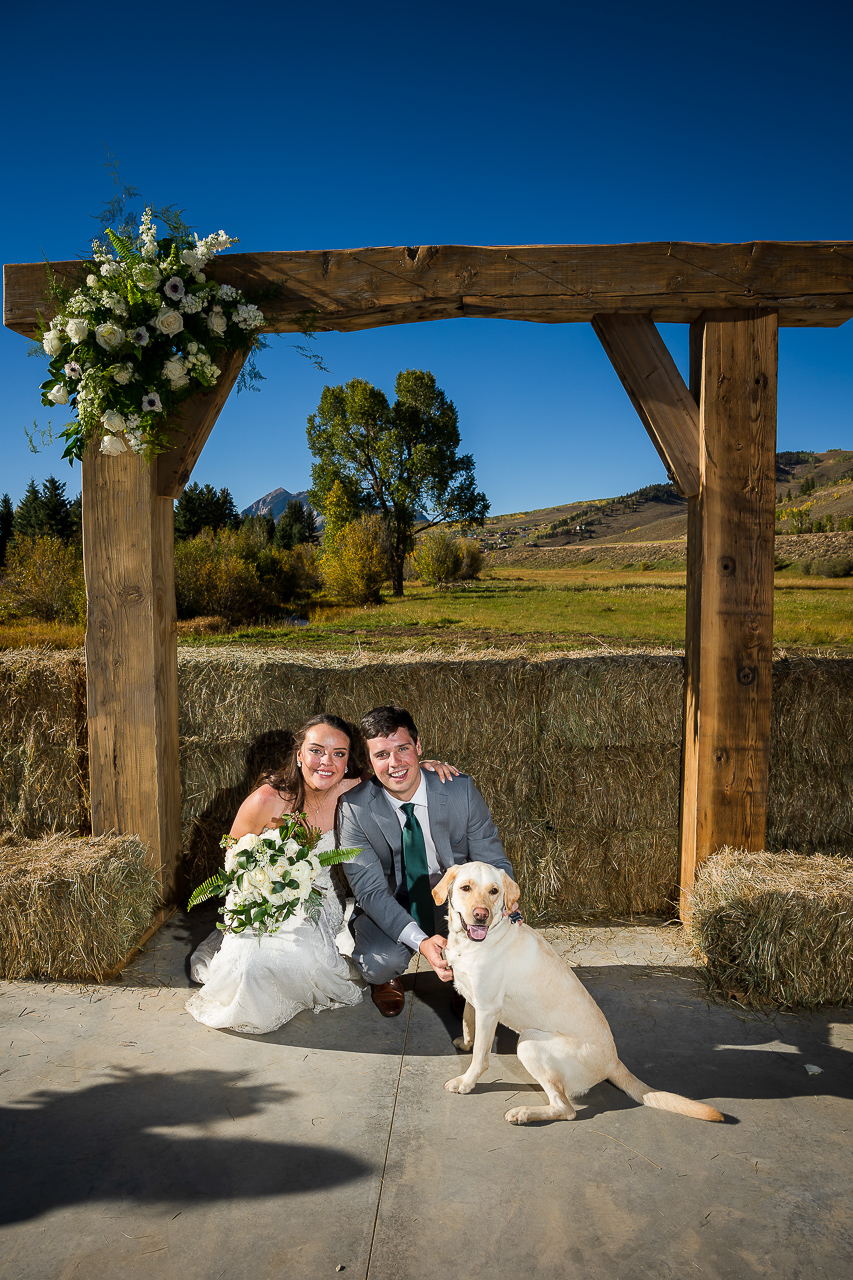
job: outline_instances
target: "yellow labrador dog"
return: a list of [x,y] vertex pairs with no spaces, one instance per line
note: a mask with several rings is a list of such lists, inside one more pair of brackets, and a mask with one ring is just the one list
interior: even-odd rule
[[607,1019],[569,966],[538,933],[524,924],[511,923],[504,911],[516,910],[520,889],[503,871],[478,861],[452,867],[432,891],[437,904],[448,902],[449,935],[445,953],[457,989],[466,999],[462,1037],[454,1042],[457,1048],[474,1053],[467,1072],[446,1082],[447,1091],[468,1094],[489,1066],[489,1051],[499,1022],[520,1033],[517,1051],[521,1063],[545,1090],[551,1105],[513,1108],[504,1117],[513,1125],[548,1120],[571,1120],[577,1115],[570,1101],[607,1079],[638,1103],[708,1121],[721,1121],[725,1118],[715,1108],[674,1094],[652,1091],[620,1062]]

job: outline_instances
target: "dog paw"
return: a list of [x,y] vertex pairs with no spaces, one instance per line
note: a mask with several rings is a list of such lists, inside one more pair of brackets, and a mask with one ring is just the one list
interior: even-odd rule
[[444,1086],[447,1091],[454,1093],[467,1094],[472,1091],[473,1085],[467,1082],[464,1076],[459,1076],[446,1082]]
[[520,1125],[528,1122],[528,1108],[522,1107],[511,1109],[505,1113],[505,1120],[511,1124]]
[[452,1040],[453,1046],[458,1050],[464,1052],[470,1052],[473,1046],[473,1041],[467,1041],[463,1035]]

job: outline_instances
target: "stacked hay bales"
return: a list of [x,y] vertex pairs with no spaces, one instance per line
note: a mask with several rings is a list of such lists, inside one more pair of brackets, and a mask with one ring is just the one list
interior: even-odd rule
[[807,857],[788,852],[750,854],[725,848],[703,865],[693,891],[691,933],[711,988],[746,1005],[768,1001],[785,1006],[816,1007],[820,1005],[848,1003],[853,997],[853,949],[850,942],[853,925],[853,862],[846,858],[831,858],[818,854]]
[[75,839],[61,834],[30,841],[13,835],[0,836],[0,904],[4,928],[0,932],[0,976],[15,979],[32,977],[100,980],[125,959],[147,929],[157,906],[157,878],[145,863],[146,849],[136,837],[125,836]]
[[0,722],[3,730],[0,742],[0,828],[29,837],[66,828],[84,834],[89,828],[85,668],[82,651],[54,652],[48,649],[25,649],[0,653]]
[[[394,700],[411,708],[427,754],[453,762],[472,775],[489,803],[522,886],[528,917],[540,923],[594,916],[675,913],[683,661],[679,655],[623,654],[545,656],[495,654],[440,656],[297,655],[276,649],[237,646],[180,650],[179,673],[184,888],[193,888],[221,865],[219,841],[261,770],[283,760],[294,727],[324,709],[354,720],[373,705]],[[802,658],[775,662],[767,848],[853,856],[853,661]],[[26,651],[0,656],[0,709],[7,727],[0,767],[0,823],[23,834],[87,828],[85,709],[82,656]]]
[[827,660],[805,657],[774,662],[767,844],[770,850],[797,849],[800,853],[853,854],[853,659]]

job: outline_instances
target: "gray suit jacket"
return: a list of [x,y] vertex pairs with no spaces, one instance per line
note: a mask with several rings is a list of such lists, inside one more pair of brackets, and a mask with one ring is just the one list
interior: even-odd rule
[[[337,847],[359,847],[362,851],[356,859],[342,865],[359,906],[389,938],[396,940],[413,919],[395,897],[404,881],[402,866],[402,830],[398,817],[386,798],[383,787],[374,779],[368,779],[341,797],[337,827]],[[469,776],[462,774],[443,785],[434,773],[424,770],[422,776],[426,779],[430,829],[441,865],[446,869],[468,861],[484,861],[513,876],[488,807]]]

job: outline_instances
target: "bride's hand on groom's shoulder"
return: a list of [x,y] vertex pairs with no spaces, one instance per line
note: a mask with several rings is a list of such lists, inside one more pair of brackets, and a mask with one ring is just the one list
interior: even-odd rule
[[454,766],[446,762],[429,759],[422,759],[419,766],[437,774],[442,783],[444,783],[459,775],[460,771]]

